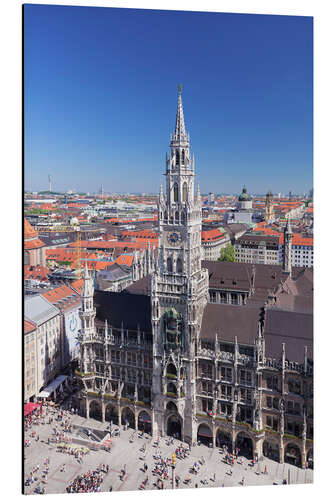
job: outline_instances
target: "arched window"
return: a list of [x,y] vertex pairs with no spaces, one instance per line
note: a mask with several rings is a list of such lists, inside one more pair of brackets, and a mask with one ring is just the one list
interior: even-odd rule
[[185,202],[187,201],[187,196],[188,192],[187,187],[187,183],[185,182],[183,183],[182,196],[182,201]]
[[179,165],[180,161],[180,157],[179,150],[176,150],[176,165]]
[[168,219],[168,215],[166,210],[164,213],[164,220],[166,223]]
[[185,151],[183,148],[182,153],[181,160],[181,164],[184,165],[185,163]]
[[167,262],[167,271],[169,272],[173,272],[173,268],[172,259],[171,257],[168,257]]
[[[177,374],[177,371],[175,365],[173,363],[169,363],[169,365],[167,367],[167,375],[172,375],[173,377],[174,378],[176,378]],[[173,378],[172,377],[168,377],[171,378]]]
[[177,210],[175,213],[175,223],[178,224],[179,224],[179,213]]
[[177,260],[177,273],[182,273],[183,271],[183,265],[182,260],[183,259],[179,258]]
[[181,213],[181,224],[184,225],[185,225],[186,219],[186,215],[184,211]]
[[179,198],[178,185],[176,182],[174,185],[174,202],[178,202]]

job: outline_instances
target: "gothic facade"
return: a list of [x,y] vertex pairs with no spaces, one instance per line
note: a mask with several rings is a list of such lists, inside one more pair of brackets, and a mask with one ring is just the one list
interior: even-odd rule
[[302,294],[301,287],[292,284],[303,280],[302,270],[291,269],[287,253],[284,269],[277,265],[256,265],[201,261],[201,203],[199,187],[195,188],[194,158],[191,154],[189,136],[185,128],[181,91],[179,86],[176,124],[166,161],[166,179],[165,192],[161,186],[158,205],[159,229],[158,264],[152,274],[138,280],[121,293],[94,291],[93,280],[86,269],[82,294],[80,349],[80,367],[77,374],[81,381],[81,408],[85,415],[120,425],[126,423],[136,429],[142,429],[156,436],[174,435],[191,444],[200,441],[214,447],[225,444],[232,450],[237,448],[250,457],[266,455],[280,462],[287,461],[303,467],[313,465],[312,376],[312,312],[297,309],[302,300],[293,300],[288,310],[278,307],[273,295],[288,279],[290,293]]

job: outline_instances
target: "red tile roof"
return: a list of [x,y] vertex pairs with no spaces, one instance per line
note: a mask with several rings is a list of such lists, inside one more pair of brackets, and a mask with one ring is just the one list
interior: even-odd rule
[[134,257],[133,255],[129,255],[123,254],[124,255],[120,255],[115,261],[115,263],[125,265],[129,267],[131,267],[133,262]]
[[309,237],[303,237],[297,234],[294,234],[292,240],[292,245],[305,246],[313,246],[313,238]]
[[62,310],[67,309],[74,305],[79,305],[81,301],[81,298],[79,294],[71,288],[66,285],[64,285],[51,290],[46,292],[42,294],[48,301],[57,306]]
[[221,239],[223,239],[225,235],[219,230],[217,229],[211,229],[213,230],[202,231],[201,240],[201,241],[205,242],[206,241],[215,241]]
[[45,266],[33,266],[25,265],[24,268],[24,278],[27,279],[36,279],[42,281],[48,281],[48,275],[50,272],[49,268]]
[[24,241],[24,249],[27,250],[31,250],[44,247],[46,245],[38,238],[35,239],[27,240]]
[[79,294],[81,295],[83,287],[83,279],[79,279],[74,281],[73,281],[70,286]]
[[25,319],[24,320],[24,334],[26,334],[30,333],[36,329],[36,325],[32,321]]
[[26,218],[24,218],[24,239],[31,239],[39,236],[36,230],[34,229],[33,228]]

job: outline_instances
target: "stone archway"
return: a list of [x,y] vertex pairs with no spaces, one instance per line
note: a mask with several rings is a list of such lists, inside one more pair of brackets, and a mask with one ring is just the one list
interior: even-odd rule
[[134,413],[130,408],[126,407],[125,407],[122,412],[121,417],[121,424],[124,425],[128,424],[131,428],[135,429],[135,417]]
[[213,444],[213,434],[212,430],[209,425],[205,423],[201,423],[198,428],[197,433],[197,441],[205,445],[209,446]]
[[89,417],[97,420],[102,421],[102,407],[101,403],[95,400],[92,400],[89,405]]
[[112,421],[113,424],[118,425],[119,425],[118,418],[118,412],[116,407],[112,404],[108,404],[105,409],[105,421],[109,423]]
[[313,469],[314,467],[313,453],[313,449],[310,449],[307,453],[307,464],[308,468]]
[[216,438],[216,446],[222,448],[223,446],[227,446],[228,452],[231,453],[232,451],[232,439],[231,435],[222,428],[217,429]]
[[279,443],[275,441],[267,440],[266,439],[263,443],[263,455],[268,458],[277,462],[281,461],[280,460]]
[[239,455],[245,457],[249,459],[253,459],[254,453],[253,441],[251,437],[245,432],[242,431],[237,434],[235,445],[235,448],[239,450]]
[[151,433],[152,428],[151,427],[151,417],[147,412],[143,410],[138,415],[138,429],[145,432],[146,433]]
[[289,442],[285,447],[284,458],[284,462],[296,466],[301,467],[302,464],[301,453],[299,446],[295,443],[293,442]]
[[179,414],[171,414],[167,419],[167,423],[166,427],[167,429],[167,435],[170,436],[174,437],[177,439],[181,439],[182,433],[182,422],[181,418]]

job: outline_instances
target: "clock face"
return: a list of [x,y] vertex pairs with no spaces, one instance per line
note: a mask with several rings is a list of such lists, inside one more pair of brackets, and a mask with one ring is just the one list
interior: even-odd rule
[[171,231],[173,232],[169,232],[167,238],[168,242],[172,245],[177,245],[181,240],[181,235],[180,233],[176,231]]

